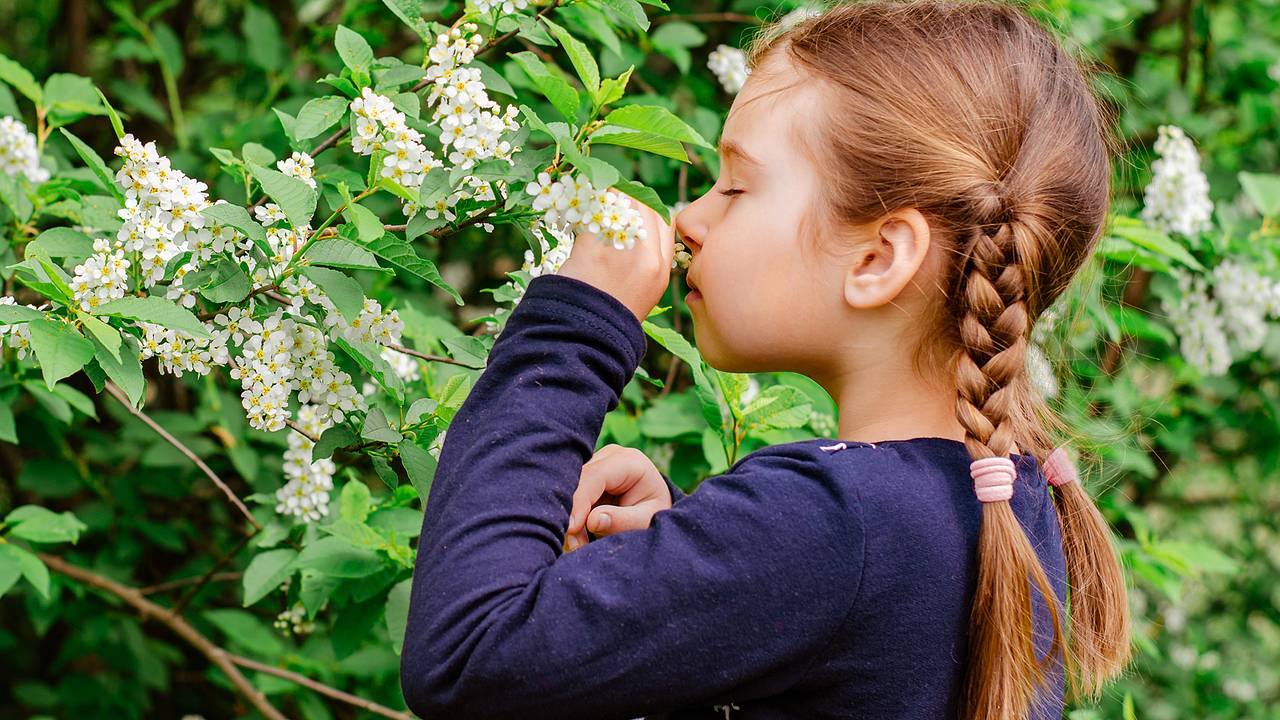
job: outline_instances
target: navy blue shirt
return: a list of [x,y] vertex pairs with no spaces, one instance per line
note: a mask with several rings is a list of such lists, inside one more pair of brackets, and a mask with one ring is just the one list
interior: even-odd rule
[[[569,554],[561,549],[581,468],[594,453],[605,414],[614,409],[646,350],[646,338],[636,317],[613,296],[573,277],[545,275],[534,278],[496,341],[486,366],[449,427],[425,510],[401,661],[401,685],[408,707],[424,718],[587,718],[594,720],[713,718],[956,718],[966,656],[981,512],[969,473],[969,456],[959,440],[927,437],[872,443],[815,439],[760,448],[686,495],[667,479],[676,503],[653,516],[650,527],[599,538]],[[1011,506],[1044,564],[1061,604],[1066,598],[1066,572],[1055,511],[1034,456],[1014,454],[1018,474]],[[1062,717],[1061,655],[1037,719]],[[1043,600],[1033,587],[1039,655],[1047,654],[1051,629]]]

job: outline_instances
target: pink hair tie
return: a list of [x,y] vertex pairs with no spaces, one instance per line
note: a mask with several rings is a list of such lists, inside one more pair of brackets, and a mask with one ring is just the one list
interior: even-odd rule
[[1069,458],[1064,448],[1058,447],[1047,458],[1043,468],[1044,473],[1050,485],[1059,486],[1079,481],[1077,469],[1074,464]]
[[995,456],[972,461],[970,466],[976,494],[981,502],[993,502],[1009,500],[1013,494],[1013,483],[1016,477],[1016,471],[1012,458]]

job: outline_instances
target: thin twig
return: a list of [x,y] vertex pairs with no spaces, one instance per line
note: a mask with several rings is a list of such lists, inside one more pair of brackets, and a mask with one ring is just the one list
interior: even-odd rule
[[253,535],[245,535],[232,550],[222,555],[196,583],[184,593],[174,605],[169,610],[170,614],[175,616],[179,614],[202,588],[207,584],[214,574],[226,566],[245,546]]
[[228,655],[229,659],[238,665],[289,680],[319,693],[382,716],[399,720],[412,720],[413,714],[406,711],[398,711],[321,683],[295,672],[236,655]]
[[302,435],[312,442],[317,443],[320,438],[305,430],[301,425],[290,419],[286,419],[286,424],[288,427]]
[[442,356],[428,354],[397,344],[387,344],[384,346],[408,355],[432,362],[438,362],[455,365],[470,369],[478,370],[482,370],[485,368],[470,365],[456,359]]
[[[190,576],[139,588],[139,594],[148,595],[175,589],[201,581],[204,576]],[[213,574],[209,579],[210,581],[223,582],[236,581],[243,577],[243,572],[223,572]]]
[[255,688],[233,663],[231,654],[204,636],[181,617],[170,614],[167,609],[145,598],[137,589],[125,586],[110,579],[66,562],[59,557],[39,552],[38,557],[51,569],[66,576],[115,595],[136,609],[142,616],[143,620],[154,618],[164,624],[203,654],[226,675],[236,689],[261,713],[272,720],[286,720],[285,716],[270,703],[262,692]]
[[216,485],[239,510],[253,527],[253,531],[246,533],[251,536],[262,529],[261,525],[255,520],[241,500],[196,454],[147,415],[133,406],[124,392],[110,380],[105,380],[105,390],[123,406],[188,458]]

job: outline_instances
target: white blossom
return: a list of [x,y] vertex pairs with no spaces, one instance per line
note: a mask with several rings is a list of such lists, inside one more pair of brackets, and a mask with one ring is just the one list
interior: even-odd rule
[[1158,138],[1154,147],[1160,157],[1152,163],[1153,178],[1144,191],[1144,205],[1141,218],[1148,224],[1164,232],[1174,232],[1189,236],[1209,229],[1213,207],[1206,178],[1200,168],[1200,158],[1192,142],[1178,126],[1163,125],[1158,128]]
[[553,181],[548,173],[544,171],[538,174],[537,179],[526,186],[526,193],[534,197],[532,209],[543,212],[542,222],[548,227],[567,228],[576,235],[586,231],[595,234],[604,242],[610,243],[617,249],[631,249],[637,240],[645,240],[647,233],[640,211],[632,206],[628,197],[613,190],[596,190],[586,178],[566,174]]
[[1060,388],[1052,366],[1045,355],[1042,347],[1037,343],[1028,343],[1026,355],[1027,372],[1032,385],[1044,398],[1051,398],[1056,396]]
[[39,184],[48,180],[51,174],[40,165],[37,140],[20,119],[5,115],[0,121],[0,171],[10,176],[24,175],[31,183]]
[[314,189],[317,185],[314,175],[315,164],[313,158],[306,153],[294,151],[290,158],[276,162],[277,169],[285,175],[302,180]]
[[1280,316],[1280,282],[1264,277],[1248,264],[1228,259],[1218,264],[1212,271],[1214,294],[1220,305],[1223,323],[1229,336],[1236,341],[1245,352],[1259,351],[1265,341],[1267,330],[1267,319]]
[[751,72],[747,67],[745,51],[721,43],[709,54],[707,66],[714,74],[728,93],[735,94],[741,90]]
[[[329,493],[333,487],[332,477],[336,471],[336,465],[329,457],[312,461],[312,453],[315,443],[301,433],[294,431],[287,435],[288,448],[284,454],[284,472],[287,483],[276,491],[277,504],[276,511],[282,515],[296,517],[306,522],[317,521],[328,515]],[[318,438],[331,425],[328,408],[304,403],[297,412],[297,424],[310,435]]]
[[513,14],[516,10],[528,8],[528,0],[472,0],[473,5],[479,13],[484,14],[489,13],[494,7],[501,7],[501,14]]
[[[23,359],[30,351],[30,333],[26,323],[16,323],[12,324],[0,324],[0,341],[16,350],[17,359]],[[0,296],[0,304],[11,305],[17,305],[16,297],[10,296]],[[24,304],[25,307],[35,310],[42,309],[29,304]]]
[[1226,372],[1232,361],[1226,333],[1217,300],[1210,296],[1208,283],[1204,277],[1177,268],[1173,271],[1179,290],[1179,295],[1175,301],[1162,300],[1161,305],[1179,338],[1180,352],[1189,364],[1210,375],[1218,375]]
[[290,608],[278,614],[273,626],[285,636],[308,634],[315,631],[315,623],[306,619],[306,612],[305,607],[301,602],[297,602]]

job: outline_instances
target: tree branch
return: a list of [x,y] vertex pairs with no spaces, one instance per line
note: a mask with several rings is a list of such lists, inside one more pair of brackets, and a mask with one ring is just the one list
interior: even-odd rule
[[123,391],[110,380],[106,380],[104,386],[107,392],[123,406],[188,458],[219,488],[244,516],[254,529],[245,534],[251,536],[262,529],[260,524],[255,520],[238,496],[192,451],[143,412],[134,407]]
[[68,563],[56,556],[38,552],[38,557],[52,570],[118,597],[136,609],[144,620],[157,619],[202,653],[225,674],[238,691],[261,713],[272,720],[286,720],[285,716],[268,701],[263,693],[253,686],[236,667],[227,651],[216,645],[179,616],[173,615],[166,609],[147,599],[137,590]]
[[228,655],[229,659],[236,664],[294,682],[316,692],[382,716],[399,720],[412,720],[415,716],[407,711],[397,711],[374,702],[348,693],[311,679],[292,671],[266,664],[242,656]]

